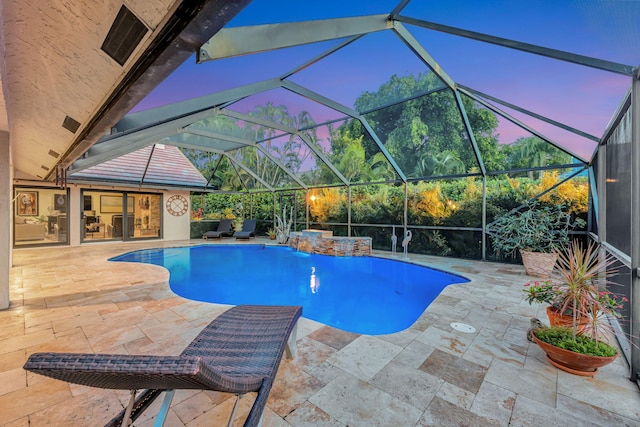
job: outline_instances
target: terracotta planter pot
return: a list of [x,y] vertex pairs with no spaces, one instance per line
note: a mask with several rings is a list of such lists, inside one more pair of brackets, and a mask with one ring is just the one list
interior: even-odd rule
[[612,362],[616,359],[617,355],[609,357],[592,356],[574,352],[556,347],[540,340],[536,336],[534,331],[532,335],[535,341],[546,354],[547,358],[552,365],[562,370],[576,375],[593,377],[598,372],[598,368],[606,365]]
[[526,274],[530,276],[546,278],[550,276],[557,261],[557,253],[549,253],[533,252],[524,250],[520,250],[521,255]]
[[[567,315],[562,314],[551,306],[546,307],[546,312],[551,326],[558,326],[572,328],[573,326],[573,316]],[[578,320],[578,332],[582,332],[586,329],[588,325],[588,321],[582,321]]]

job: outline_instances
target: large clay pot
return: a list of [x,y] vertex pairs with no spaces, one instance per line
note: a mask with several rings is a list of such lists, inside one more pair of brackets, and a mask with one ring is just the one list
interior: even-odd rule
[[530,276],[545,278],[550,276],[555,266],[558,256],[556,252],[551,253],[533,252],[521,249],[520,252],[525,270],[526,274]]
[[609,357],[592,356],[574,352],[560,348],[554,346],[538,339],[533,331],[533,336],[534,340],[546,354],[549,361],[552,365],[562,370],[576,375],[593,377],[598,372],[598,368],[606,365],[612,362],[616,359],[617,355]]
[[[547,306],[546,311],[551,327],[558,326],[572,328],[573,326],[573,316],[561,314],[558,310],[555,309],[551,306]],[[582,321],[578,320],[578,327],[577,331],[582,332],[586,329],[588,325],[588,321]]]

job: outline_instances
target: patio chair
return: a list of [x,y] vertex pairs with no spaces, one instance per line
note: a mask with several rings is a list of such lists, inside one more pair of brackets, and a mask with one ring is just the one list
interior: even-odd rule
[[250,239],[251,237],[255,237],[256,220],[243,220],[242,230],[235,233],[234,236],[238,239]]
[[222,218],[219,223],[217,230],[213,231],[208,231],[203,234],[203,239],[216,238],[228,237],[232,236],[234,232],[232,228],[234,226],[231,219]]
[[[165,391],[166,395],[158,414],[155,426],[163,426],[175,389],[198,389],[234,393],[237,397],[228,425],[232,426],[240,397],[248,392],[258,392],[245,423],[245,427],[260,425],[263,412],[284,351],[290,359],[295,355],[296,328],[297,322],[302,313],[302,306],[256,306],[242,305],[234,307],[220,315],[204,328],[179,356],[125,355],[54,353],[36,353],[31,355],[24,366],[26,370],[67,382],[100,388],[130,390],[131,398],[127,407],[106,426],[130,425],[161,392]],[[136,399],[136,391],[140,389],[147,389]]]

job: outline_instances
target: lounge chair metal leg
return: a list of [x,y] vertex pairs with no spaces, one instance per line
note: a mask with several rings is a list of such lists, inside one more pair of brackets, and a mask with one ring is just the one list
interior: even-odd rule
[[130,395],[131,393],[130,399],[128,404],[123,418],[122,425],[123,427],[127,427],[132,424],[131,415],[135,401],[136,394],[137,390],[133,389],[135,390],[130,390]]
[[298,322],[297,320],[292,330],[286,345],[285,349],[287,357],[287,358],[292,359],[295,357],[296,349],[297,332],[298,324],[299,320]]
[[165,397],[163,401],[155,422],[153,427],[162,427],[164,424],[170,406],[176,390],[165,390]]
[[233,408],[232,411],[228,424],[228,427],[232,427],[233,425],[233,423],[236,413],[239,403],[240,399],[245,395],[243,394],[238,394]]

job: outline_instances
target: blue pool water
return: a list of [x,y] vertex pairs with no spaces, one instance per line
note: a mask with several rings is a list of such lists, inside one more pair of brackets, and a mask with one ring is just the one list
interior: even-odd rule
[[111,261],[141,262],[163,266],[170,271],[170,288],[178,295],[193,300],[226,304],[302,305],[304,317],[351,332],[374,335],[397,332],[405,329],[414,323],[426,308],[447,285],[468,282],[464,277],[408,263],[373,257],[337,257],[302,253],[283,246],[235,245],[205,246],[141,250],[114,257]]

